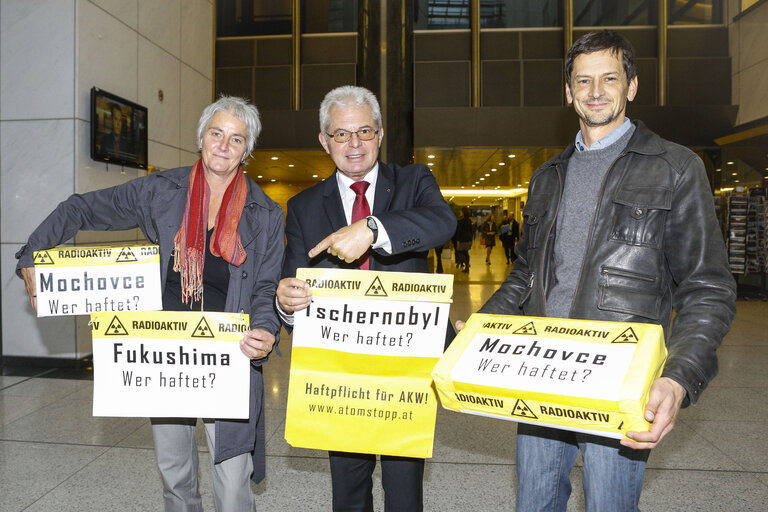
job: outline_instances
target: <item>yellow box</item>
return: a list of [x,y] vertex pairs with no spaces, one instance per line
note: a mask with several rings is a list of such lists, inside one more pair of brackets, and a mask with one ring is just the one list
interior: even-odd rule
[[455,411],[535,424],[617,438],[622,438],[627,431],[647,431],[650,424],[642,417],[653,381],[660,376],[667,355],[662,327],[650,324],[595,321],[483,314],[473,314],[431,373],[443,407]]

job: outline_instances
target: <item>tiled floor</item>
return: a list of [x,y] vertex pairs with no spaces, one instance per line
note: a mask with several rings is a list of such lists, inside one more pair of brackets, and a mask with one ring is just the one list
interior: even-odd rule
[[[5,367],[0,378],[0,511],[154,511],[162,508],[160,483],[155,466],[149,422],[144,419],[93,418],[91,414],[92,381],[73,378],[71,372],[41,371],[31,372]],[[746,512],[768,510],[768,367],[768,302],[739,301],[736,322],[720,350],[720,372],[696,407],[682,411],[678,426],[650,456],[641,503],[642,511],[651,512],[720,510]],[[439,410],[434,455],[427,463],[425,478],[425,509],[429,511],[491,511],[514,510],[515,478],[515,424]],[[330,481],[326,452],[293,448],[284,441],[284,419],[290,357],[290,337],[282,339],[283,358],[273,358],[265,371],[267,383],[267,480],[254,488],[260,511],[330,511]],[[473,250],[470,274],[456,273],[452,319],[462,319],[478,308],[504,277],[507,270],[500,247],[494,249],[492,266],[484,265],[480,246]],[[206,510],[213,511],[208,475],[208,456],[203,435],[198,438],[201,453],[201,486]],[[578,467],[573,471],[574,491],[568,510],[577,511],[585,508],[580,487],[581,472]],[[380,486],[376,486],[376,510],[383,510]],[[445,259],[447,272],[454,272],[453,264]]]

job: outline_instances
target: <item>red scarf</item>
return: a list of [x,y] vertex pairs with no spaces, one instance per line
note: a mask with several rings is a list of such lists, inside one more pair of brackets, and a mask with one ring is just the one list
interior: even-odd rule
[[[202,159],[199,159],[193,167],[189,177],[189,183],[184,213],[181,226],[174,239],[174,271],[181,273],[181,284],[182,302],[191,304],[190,300],[203,302],[203,270],[205,258],[205,244],[208,227],[208,211],[210,196],[210,189],[205,178]],[[210,251],[214,256],[221,257],[230,264],[239,266],[246,260],[246,254],[241,242],[237,229],[245,203],[247,192],[247,183],[242,169],[238,168],[235,177],[229,185],[223,196],[210,243]]]

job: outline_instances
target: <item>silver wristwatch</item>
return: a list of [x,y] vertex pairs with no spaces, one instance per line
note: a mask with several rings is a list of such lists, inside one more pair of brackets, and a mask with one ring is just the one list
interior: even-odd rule
[[373,241],[371,245],[375,244],[377,240],[378,236],[378,226],[375,219],[371,216],[367,216],[367,226],[373,233]]

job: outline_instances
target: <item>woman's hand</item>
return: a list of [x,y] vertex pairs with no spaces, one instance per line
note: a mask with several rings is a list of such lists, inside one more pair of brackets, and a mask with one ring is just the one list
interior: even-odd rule
[[240,344],[241,351],[250,359],[264,359],[272,350],[276,340],[275,336],[262,329],[255,329],[244,332],[244,337]]
[[26,267],[21,269],[21,273],[24,281],[26,290],[32,307],[36,313],[36,296],[35,273],[35,267]]

